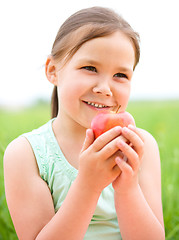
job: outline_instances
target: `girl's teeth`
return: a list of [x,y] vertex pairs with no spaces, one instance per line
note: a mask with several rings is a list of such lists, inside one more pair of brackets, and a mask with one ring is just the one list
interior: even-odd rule
[[99,104],[88,102],[87,101],[88,104],[94,106],[98,108],[102,108],[107,106],[100,104]]

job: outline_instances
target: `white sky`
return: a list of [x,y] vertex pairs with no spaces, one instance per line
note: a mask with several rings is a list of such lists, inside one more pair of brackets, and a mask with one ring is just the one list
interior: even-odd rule
[[46,58],[50,51],[57,32],[60,26],[66,19],[70,15],[80,9],[93,6],[99,6],[110,7],[123,16],[135,30],[139,32],[141,39],[141,57],[140,62],[135,71],[133,79],[131,99],[146,98],[174,98],[179,97],[179,18],[178,10],[179,8],[178,0],[152,0],[148,1],[142,0],[74,0],[66,0],[62,1],[58,0],[33,0],[29,1],[21,0],[7,0],[0,3],[0,95],[0,105],[6,105],[13,106],[26,104],[38,98],[45,98],[50,99],[52,86],[47,80],[44,73],[44,65]]

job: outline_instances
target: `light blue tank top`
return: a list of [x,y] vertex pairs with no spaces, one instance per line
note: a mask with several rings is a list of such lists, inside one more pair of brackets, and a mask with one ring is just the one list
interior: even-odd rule
[[[65,158],[59,146],[54,134],[52,127],[52,123],[53,119],[47,123],[39,128],[34,130],[31,132],[23,134],[29,142],[35,155],[41,178],[48,184],[53,200],[55,212],[57,212],[64,200],[71,185],[75,179],[79,171],[73,167]],[[118,240],[122,239],[119,228],[114,203],[114,190],[111,184],[103,190],[101,194],[97,204],[96,209],[92,218],[84,239],[87,240]]]

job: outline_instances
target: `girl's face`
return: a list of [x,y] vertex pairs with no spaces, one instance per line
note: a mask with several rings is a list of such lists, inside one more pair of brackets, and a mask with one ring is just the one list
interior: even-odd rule
[[86,128],[89,128],[92,118],[98,113],[102,111],[107,112],[117,109],[121,104],[120,111],[125,111],[128,101],[130,93],[131,81],[135,59],[135,53],[133,45],[129,38],[124,34],[118,31],[108,36],[94,39],[93,39],[83,44],[80,48],[67,63],[63,67],[59,62],[57,65],[57,74],[59,101],[60,105],[59,116],[63,121],[67,121],[73,123],[77,123]]

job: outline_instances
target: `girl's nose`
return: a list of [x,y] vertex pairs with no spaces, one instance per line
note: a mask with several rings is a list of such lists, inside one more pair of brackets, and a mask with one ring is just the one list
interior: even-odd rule
[[112,92],[110,87],[108,81],[103,81],[99,83],[93,88],[93,92],[97,94],[100,94],[104,96],[112,96]]

